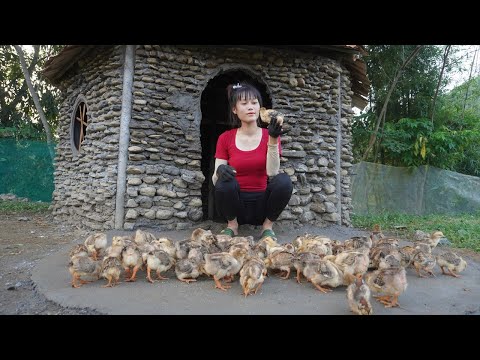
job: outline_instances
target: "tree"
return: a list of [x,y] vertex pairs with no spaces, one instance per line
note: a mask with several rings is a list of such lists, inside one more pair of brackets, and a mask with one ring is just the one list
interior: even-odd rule
[[[22,48],[18,45],[13,45],[19,57],[20,62],[27,86],[32,97],[39,116],[43,125],[46,135],[47,139],[47,143],[51,149],[53,141],[52,134],[44,112],[41,106],[38,95],[33,86],[30,75],[25,60],[24,54]],[[53,159],[53,149],[51,153]]]
[[[0,130],[6,128],[13,132],[16,138],[46,139],[46,133],[37,111],[33,99],[30,95],[18,54],[12,45],[0,45]],[[60,51],[64,47],[61,45],[33,45],[31,53],[24,51],[24,57],[32,84],[39,97],[39,101],[44,112],[53,136],[57,128],[58,100],[59,91],[53,86],[45,81],[40,72],[46,60]]]
[[367,72],[372,85],[369,96],[369,105],[363,113],[354,119],[352,130],[354,144],[353,148],[355,158],[370,161],[387,158],[386,147],[382,144],[386,137],[385,132],[388,124],[389,134],[392,135],[392,126],[402,119],[410,119],[407,121],[415,121],[419,119],[431,118],[435,94],[441,96],[450,79],[452,70],[458,67],[458,49],[453,46],[449,49],[448,61],[445,61],[445,46],[429,45],[421,45],[420,52],[417,45],[365,45],[368,55],[365,59],[367,66]]
[[398,81],[404,70],[408,65],[415,57],[421,49],[423,45],[418,45],[401,65],[398,69],[394,78],[387,93],[382,109],[378,117],[376,122],[375,129],[371,135],[369,143],[367,147],[363,156],[363,160],[366,159],[376,140],[377,135],[379,127],[381,122],[384,122],[386,114],[388,103],[392,94],[392,93],[395,88]]

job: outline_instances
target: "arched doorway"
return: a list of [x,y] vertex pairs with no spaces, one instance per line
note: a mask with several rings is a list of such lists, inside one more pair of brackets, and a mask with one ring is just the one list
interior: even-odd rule
[[238,70],[233,70],[222,73],[209,81],[201,97],[201,106],[202,118],[200,126],[201,143],[202,149],[201,169],[205,177],[201,190],[202,206],[204,220],[223,221],[215,211],[213,184],[211,179],[214,170],[216,143],[220,134],[229,129],[228,118],[228,114],[229,110],[226,89],[228,85],[243,81],[247,81],[256,86],[262,95],[263,105],[268,108],[271,108],[272,102],[267,92],[266,85],[262,83],[244,71]]

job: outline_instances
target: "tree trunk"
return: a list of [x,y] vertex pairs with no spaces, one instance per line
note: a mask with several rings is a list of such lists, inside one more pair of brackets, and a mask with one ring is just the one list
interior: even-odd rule
[[432,128],[433,130],[434,120],[435,106],[438,93],[441,83],[444,71],[446,64],[449,51],[450,51],[451,45],[447,45],[445,49],[443,60],[443,63],[439,78],[434,96],[432,103],[431,114],[431,118]]
[[386,114],[388,102],[391,95],[403,71],[406,67],[413,59],[418,53],[423,46],[424,45],[417,45],[410,55],[400,67],[397,72],[388,92],[383,106],[379,116],[376,123],[375,129],[370,138],[369,143],[361,161],[365,161],[369,153],[373,147],[375,143],[379,127],[382,121]]
[[21,66],[30,94],[32,97],[36,108],[41,120],[43,126],[46,133],[47,141],[48,146],[52,160],[54,159],[53,144],[53,139],[51,131],[47,120],[44,112],[41,106],[38,95],[35,90],[31,81],[30,75],[25,61],[24,54],[22,48],[18,45],[13,45],[19,57]]
[[462,114],[462,120],[464,119],[464,115],[466,107],[466,103],[468,98],[468,94],[470,85],[470,81],[472,77],[472,74],[473,68],[477,54],[478,50],[478,45],[477,47],[474,54],[471,66],[469,77],[467,82],[467,86],[466,91],[464,102]]

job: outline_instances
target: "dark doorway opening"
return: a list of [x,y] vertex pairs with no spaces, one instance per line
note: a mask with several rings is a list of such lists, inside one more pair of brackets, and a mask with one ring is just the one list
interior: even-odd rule
[[205,177],[201,192],[203,220],[211,220],[219,222],[225,221],[219,215],[215,209],[214,190],[212,179],[214,169],[216,144],[219,136],[225,131],[230,129],[228,121],[229,108],[226,90],[227,85],[243,81],[247,81],[256,86],[262,95],[263,107],[271,108],[272,103],[270,98],[267,93],[265,85],[254,78],[244,71],[236,70],[223,73],[210,80],[202,94],[201,99],[201,104],[202,118],[200,126],[200,131],[202,151],[201,169]]

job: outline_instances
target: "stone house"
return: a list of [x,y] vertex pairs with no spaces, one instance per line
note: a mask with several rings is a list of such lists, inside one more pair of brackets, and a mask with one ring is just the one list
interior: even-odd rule
[[352,165],[351,132],[352,107],[365,108],[369,85],[363,60],[364,50],[357,45],[319,46],[188,46],[138,45],[84,46],[67,46],[57,55],[48,60],[43,71],[44,76],[61,91],[58,133],[59,137],[55,161],[55,189],[52,202],[55,219],[97,230],[155,227],[161,230],[186,229],[208,220],[219,220],[215,212],[211,178],[217,137],[227,128],[227,107],[226,86],[234,82],[248,80],[257,86],[262,93],[264,106],[282,111],[291,130],[282,140],[281,170],[290,176],[294,184],[294,195],[278,220],[286,225],[308,223],[323,227],[331,223],[350,225],[351,198],[349,173]]

